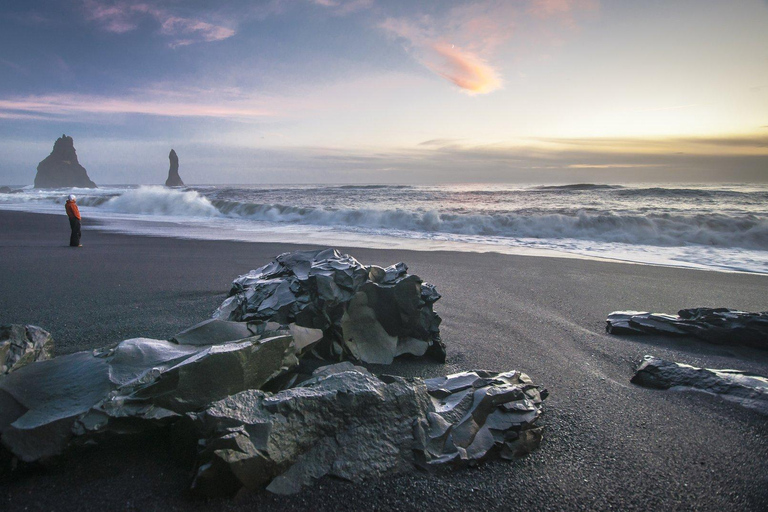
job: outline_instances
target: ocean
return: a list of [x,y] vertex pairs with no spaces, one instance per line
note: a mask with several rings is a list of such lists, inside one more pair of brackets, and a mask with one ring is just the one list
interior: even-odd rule
[[0,195],[0,209],[64,214],[63,204],[68,193],[76,193],[83,216],[100,220],[101,229],[130,233],[187,238],[301,243],[332,246],[515,253],[607,259],[641,263],[725,271],[768,273],[768,185],[628,185],[582,184],[549,186],[464,184],[417,186],[397,185],[195,186],[173,189],[156,186],[107,186],[97,189],[36,190],[29,187]]

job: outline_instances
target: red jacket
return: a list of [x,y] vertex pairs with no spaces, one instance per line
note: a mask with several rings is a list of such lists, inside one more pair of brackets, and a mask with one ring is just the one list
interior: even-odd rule
[[66,213],[69,218],[75,218],[79,220],[81,219],[81,215],[80,215],[78,207],[75,201],[67,200],[65,205]]

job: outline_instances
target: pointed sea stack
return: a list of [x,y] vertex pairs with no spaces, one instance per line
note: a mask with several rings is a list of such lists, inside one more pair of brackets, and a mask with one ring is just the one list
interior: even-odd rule
[[172,149],[169,154],[170,165],[168,177],[164,185],[170,187],[175,187],[184,186],[184,184],[180,177],[178,170],[179,166],[179,161],[176,152]]
[[68,188],[72,187],[87,188],[97,188],[96,184],[88,177],[86,169],[79,164],[72,138],[63,134],[55,143],[51,154],[39,163],[34,184],[36,188]]

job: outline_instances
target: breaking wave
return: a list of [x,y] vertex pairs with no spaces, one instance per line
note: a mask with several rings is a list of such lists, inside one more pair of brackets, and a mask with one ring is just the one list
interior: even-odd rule
[[580,210],[572,214],[529,214],[511,213],[492,215],[447,213],[432,211],[419,212],[402,210],[348,209],[334,210],[273,204],[246,204],[214,200],[213,204],[223,215],[267,222],[417,232],[428,234],[443,233],[461,235],[548,239],[555,238],[568,238],[609,242],[663,246],[677,246],[696,244],[711,246],[768,249],[768,220],[751,215],[734,217],[724,214],[673,215],[669,214],[641,215],[620,215],[608,213],[596,213]]
[[557,185],[545,185],[533,187],[534,190],[553,191],[577,191],[600,190],[609,190],[620,189],[624,187],[616,185],[583,183],[579,184]]
[[109,198],[102,202],[102,208],[116,213],[170,216],[215,217],[221,214],[206,197],[195,191],[189,190],[185,191],[159,187],[140,187],[133,190],[129,190],[120,195]]

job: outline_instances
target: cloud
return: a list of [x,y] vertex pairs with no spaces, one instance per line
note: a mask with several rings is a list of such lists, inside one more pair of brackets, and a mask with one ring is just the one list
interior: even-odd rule
[[210,42],[223,40],[235,35],[235,29],[210,23],[199,19],[177,16],[173,15],[166,10],[149,3],[124,0],[108,3],[98,0],[83,0],[86,20],[99,24],[103,30],[119,34],[125,33],[137,29],[142,21],[148,18],[153,20],[160,25],[160,33],[171,38],[170,47],[183,46],[199,42]]
[[[505,0],[483,0],[460,5],[433,15],[424,14],[397,18],[390,16],[378,25],[389,35],[404,41],[406,50],[428,69],[457,86],[461,91],[472,95],[490,93],[501,88],[503,83],[499,66],[495,61],[498,53],[518,32],[518,27],[527,25],[531,18],[539,20],[552,20],[559,25],[574,25],[576,14],[587,8],[596,8],[597,4],[595,0],[531,0],[516,2]],[[315,0],[325,2],[334,0]]]
[[660,153],[719,154],[761,154],[768,155],[768,136],[752,134],[740,135],[681,137],[649,138],[539,138],[531,140],[561,147],[589,148],[597,151],[610,152]]
[[0,117],[18,119],[47,119],[64,117],[79,120],[85,115],[110,115],[133,114],[174,117],[206,117],[236,119],[256,118],[273,115],[273,112],[260,106],[258,102],[246,97],[239,97],[209,101],[157,96],[153,99],[145,99],[143,93],[133,97],[114,97],[73,94],[51,94],[0,99]]
[[[456,85],[464,92],[471,94],[482,94],[489,93],[501,87],[502,83],[498,71],[481,55],[490,52],[503,36],[495,23],[489,23],[487,19],[479,17],[464,19],[463,27],[459,29],[452,25],[463,16],[454,9],[449,15],[447,20],[437,21],[430,17],[423,17],[417,20],[401,18],[388,18],[379,25],[384,31],[406,42],[406,48],[428,69]],[[480,35],[481,27],[485,28],[484,34]]]
[[374,1],[372,0],[308,0],[312,3],[316,5],[332,9],[335,14],[341,16],[373,7]]

